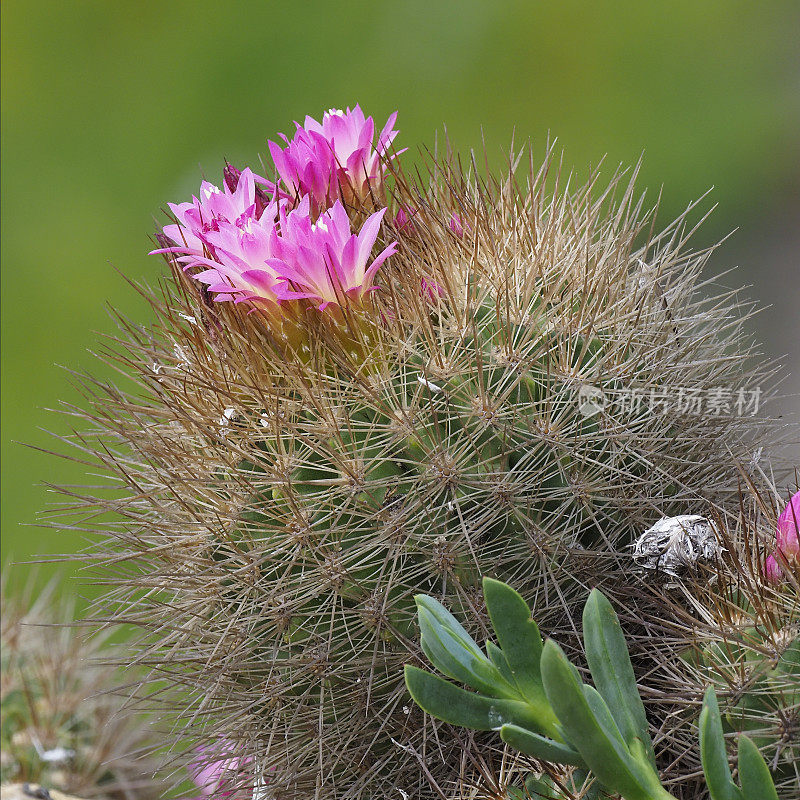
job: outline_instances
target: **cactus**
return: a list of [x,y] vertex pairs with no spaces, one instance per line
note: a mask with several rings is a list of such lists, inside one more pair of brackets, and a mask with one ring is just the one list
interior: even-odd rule
[[724,697],[723,707],[726,728],[730,731],[746,732],[757,746],[767,752],[777,773],[776,779],[787,787],[798,786],[800,758],[800,634],[795,624],[776,630],[759,625],[752,609],[743,609],[738,623],[726,638],[707,643],[696,655],[692,672],[697,686],[711,685]]
[[738,751],[738,770],[741,787],[735,784],[731,775],[717,700],[713,689],[709,688],[706,693],[699,723],[700,746],[702,762],[711,800],[778,800],[778,796],[768,767],[757,747],[747,735],[741,734],[739,738]]
[[[658,581],[651,572],[640,585],[636,609],[621,606],[637,674],[646,677],[645,703],[655,728],[654,738],[661,763],[669,765],[671,777],[684,776],[679,785],[684,797],[691,798],[701,794],[701,786],[693,786],[691,775],[698,775],[701,765],[695,742],[694,727],[708,686],[715,690],[727,734],[745,733],[755,742],[771,766],[780,797],[793,798],[800,779],[798,753],[800,742],[800,679],[797,654],[800,643],[800,600],[797,564],[792,559],[784,562],[784,579],[777,584],[771,577],[769,560],[765,558],[775,540],[775,487],[759,488],[743,475],[748,485],[742,496],[738,513],[713,517],[721,557],[680,578],[664,574]],[[656,609],[661,609],[661,620],[656,619]]]
[[[659,513],[693,512],[737,498],[737,463],[774,436],[766,416],[743,413],[692,414],[675,406],[686,391],[728,398],[729,409],[756,387],[768,387],[772,367],[754,364],[735,292],[706,297],[697,290],[709,251],[689,251],[686,214],[656,235],[653,215],[619,173],[604,187],[596,173],[579,189],[556,173],[551,150],[540,168],[482,180],[447,155],[431,163],[429,177],[415,184],[388,158],[377,184],[341,192],[345,203],[323,213],[301,199],[294,212],[318,213],[328,227],[345,207],[354,230],[375,232],[375,207],[389,204],[374,244],[389,258],[356,293],[300,295],[296,282],[234,295],[223,292],[237,265],[195,271],[222,234],[212,230],[200,251],[173,224],[160,239],[170,270],[159,291],[144,290],[156,317],[149,329],[121,320],[122,334],[106,353],[139,387],[131,391],[87,380],[94,431],[79,438],[80,452],[122,492],[78,498],[86,505],[117,516],[93,516],[105,546],[97,556],[101,568],[113,554],[116,587],[110,594],[115,618],[151,633],[139,659],[175,687],[166,707],[191,720],[197,740],[232,740],[287,795],[341,798],[374,797],[387,787],[425,798],[432,777],[451,786],[473,741],[440,736],[405,702],[400,667],[417,646],[413,594],[434,593],[480,626],[480,578],[484,573],[514,582],[537,601],[546,630],[572,629],[584,585],[601,581],[609,594],[630,592],[630,560],[624,546]],[[267,214],[288,227],[288,213],[256,193],[249,223],[263,225]],[[253,177],[227,172],[237,192]],[[330,198],[329,181],[314,200]]]
[[[505,743],[537,759],[589,769],[597,779],[593,793],[618,794],[625,800],[654,800],[675,798],[661,785],[644,708],[618,618],[607,598],[594,588],[583,610],[583,631],[586,656],[595,686],[583,683],[578,672],[551,638],[544,645],[524,599],[506,584],[484,578],[484,595],[498,643],[486,642],[486,656],[460,624],[441,604],[426,595],[416,597],[422,650],[440,672],[479,691],[473,693],[412,665],[405,665],[405,682],[416,703],[429,713],[446,722],[482,730],[496,730]],[[739,735],[739,789],[731,776],[719,709],[713,687],[705,693],[699,724],[699,750],[711,800],[778,800],[773,778],[755,743],[744,734]],[[534,780],[510,794],[520,797],[539,795],[553,786],[551,781]]]
[[775,774],[776,783],[782,796],[792,797],[800,780],[800,627],[800,603],[794,589],[771,590],[759,584],[743,581],[711,598],[699,591],[700,602],[707,602],[707,619],[693,621],[682,636],[689,646],[669,664],[666,659],[654,671],[653,679],[666,701],[662,707],[663,720],[671,720],[671,727],[662,732],[676,754],[677,767],[688,771],[694,759],[686,754],[678,755],[686,738],[685,720],[692,716],[706,687],[712,687],[718,695],[726,732],[747,734],[765,754]]
[[2,602],[2,694],[0,698],[2,754],[0,783],[35,783],[70,794],[119,800],[144,800],[161,796],[162,788],[152,778],[158,762],[144,754],[156,744],[143,716],[132,717],[121,714],[125,699],[114,694],[123,677],[117,669],[99,665],[99,659],[110,659],[115,651],[103,637],[88,638],[82,629],[72,627],[74,602],[64,599],[54,581],[30,604],[25,597],[13,597],[4,590]]

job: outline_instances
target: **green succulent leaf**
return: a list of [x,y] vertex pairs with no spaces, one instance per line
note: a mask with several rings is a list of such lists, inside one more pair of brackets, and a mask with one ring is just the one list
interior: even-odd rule
[[501,739],[516,750],[544,761],[582,767],[586,766],[580,754],[568,745],[560,743],[513,724],[506,724],[501,727],[500,732]]
[[459,726],[476,730],[499,730],[504,724],[512,723],[528,729],[540,730],[541,726],[528,704],[520,701],[488,697],[461,689],[448,681],[411,665],[406,665],[404,671],[406,685],[413,699],[424,711],[441,720]]
[[521,699],[517,690],[505,680],[499,670],[484,654],[470,638],[468,643],[460,636],[438,621],[436,617],[423,605],[418,605],[418,616],[421,634],[421,643],[423,651],[434,666],[447,676],[492,697],[504,697],[508,699]]
[[581,683],[575,669],[556,642],[549,640],[544,645],[541,662],[542,677],[547,696],[569,740],[604,787],[620,793],[628,800],[653,800],[670,796],[661,786],[657,775],[649,763],[640,763],[629,751],[605,702],[596,690]]
[[599,590],[593,589],[583,611],[583,637],[589,667],[596,687],[609,708],[626,744],[631,748],[637,739],[651,765],[655,768],[655,758],[644,707],[637,686],[625,639],[617,615],[607,598]]
[[538,627],[531,617],[531,612],[521,595],[505,583],[489,578],[483,578],[483,590],[487,609],[500,646],[513,673],[517,686],[525,696],[540,701],[545,698],[540,671],[540,661],[543,644]]
[[488,657],[510,685],[515,685],[514,677],[509,665],[502,650],[490,641],[486,641],[486,649]]
[[453,636],[457,638],[465,649],[470,650],[478,657],[482,658],[483,654],[479,646],[454,616],[440,603],[429,595],[418,594],[413,597],[419,613],[423,609],[441,625],[449,630]]
[[620,747],[629,753],[629,748],[608,706],[603,698],[593,686],[586,684],[582,684],[580,688],[589,707],[597,722],[607,738],[612,739],[619,744]]
[[718,703],[713,688],[709,687],[705,694],[699,721],[699,736],[701,760],[708,788],[712,800],[744,800],[742,793],[732,780],[724,738]]
[[748,800],[778,800],[777,792],[768,767],[757,747],[750,738],[743,734],[739,736],[738,751],[738,757],[739,777],[741,785],[741,794]]

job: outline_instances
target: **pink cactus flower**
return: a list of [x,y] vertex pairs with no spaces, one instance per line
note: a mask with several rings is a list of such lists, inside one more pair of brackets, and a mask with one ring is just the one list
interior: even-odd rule
[[368,217],[358,234],[352,234],[349,218],[341,202],[337,201],[313,223],[306,209],[301,214],[305,197],[301,206],[287,214],[282,212],[280,224],[281,234],[276,243],[274,256],[267,264],[279,277],[279,284],[275,290],[279,300],[309,299],[322,311],[332,304],[343,305],[346,299],[358,301],[374,289],[373,279],[378,269],[397,249],[397,243],[391,243],[370,262],[370,258],[386,208],[382,209]]
[[385,209],[370,215],[358,234],[353,234],[347,213],[339,200],[312,223],[309,196],[305,196],[289,211],[285,200],[273,200],[259,212],[253,174],[246,170],[237,176],[226,176],[225,192],[204,182],[199,199],[172,207],[179,223],[165,226],[164,233],[176,245],[158,249],[152,253],[169,253],[220,301],[246,302],[273,311],[282,303],[309,299],[321,310],[348,300],[357,302],[373,289],[373,279],[378,269],[396,249],[396,243],[389,244],[372,262],[370,256],[378,234]]
[[[226,187],[232,192],[236,192],[243,173],[235,167],[227,162],[223,172],[223,176]],[[270,198],[262,188],[255,186],[254,193],[254,198],[256,209],[256,216],[260,216],[263,211],[270,203]],[[260,183],[266,183],[266,179],[256,176],[252,176]],[[244,171],[249,172],[249,170]]]
[[781,514],[778,519],[776,536],[778,549],[788,558],[797,558],[800,553],[800,490],[791,499]]
[[193,198],[193,203],[169,204],[179,223],[163,227],[163,235],[176,244],[155,250],[150,254],[169,253],[186,269],[203,268],[192,276],[206,285],[218,301],[247,299],[258,297],[275,302],[272,290],[279,277],[264,264],[271,256],[276,234],[275,227],[279,212],[279,202],[273,201],[259,210],[253,173],[246,169],[240,175],[233,191],[227,179],[224,191],[205,181],[201,186],[201,199]]
[[200,197],[193,197],[191,202],[176,204],[168,203],[169,207],[178,223],[164,226],[163,234],[175,245],[171,248],[162,248],[154,252],[171,252],[201,256],[207,246],[206,235],[210,232],[219,230],[220,224],[231,224],[243,229],[252,221],[260,218],[266,207],[257,200],[256,178],[248,168],[238,175],[234,185],[226,173],[224,190],[207,181],[201,183]]
[[233,797],[234,791],[228,787],[236,783],[236,775],[250,760],[235,756],[233,743],[226,740],[222,740],[214,746],[203,746],[196,748],[197,758],[186,767],[192,780],[201,792],[201,796],[194,800],[201,800],[206,797],[227,798]]
[[423,299],[431,303],[436,303],[439,299],[445,297],[445,291],[443,287],[435,281],[429,278],[423,277],[421,279],[421,292]]
[[285,148],[272,141],[268,142],[270,152],[283,185],[283,191],[273,184],[268,184],[278,196],[282,191],[295,200],[306,194],[312,197],[312,211],[315,216],[341,198],[347,203],[355,199],[363,200],[372,192],[379,191],[383,180],[382,158],[391,157],[389,149],[398,132],[393,127],[397,117],[397,111],[391,115],[374,143],[374,121],[372,117],[366,117],[358,104],[352,110],[348,107],[345,112],[334,108],[324,113],[321,123],[308,115],[303,126],[296,123],[297,129],[291,141],[281,133]]

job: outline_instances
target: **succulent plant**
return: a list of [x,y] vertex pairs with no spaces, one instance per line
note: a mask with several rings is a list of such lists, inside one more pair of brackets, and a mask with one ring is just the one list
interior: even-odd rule
[[584,682],[558,645],[550,638],[544,644],[528,607],[519,594],[502,582],[483,579],[485,600],[499,644],[487,641],[485,655],[454,617],[439,603],[426,595],[417,597],[422,650],[441,673],[478,690],[476,694],[409,664],[405,669],[405,680],[412,697],[425,711],[449,723],[480,730],[497,730],[505,743],[541,761],[565,764],[591,770],[607,793],[618,793],[628,800],[655,800],[672,797],[660,784],[647,722],[622,631],[610,603],[597,589],[592,592],[583,612],[583,631],[587,656],[596,688]]
[[[629,543],[662,513],[700,513],[738,498],[739,464],[773,441],[773,427],[751,404],[768,391],[772,370],[748,343],[736,292],[713,292],[700,273],[712,250],[690,251],[687,214],[655,234],[655,214],[620,173],[603,186],[596,172],[582,188],[562,176],[550,150],[540,168],[519,169],[516,161],[500,179],[482,178],[447,154],[431,162],[428,176],[412,182],[379,141],[380,157],[364,176],[349,156],[327,160],[310,204],[300,184],[265,195],[252,173],[227,169],[225,191],[204,184],[201,198],[173,208],[176,219],[158,238],[170,270],[158,291],[143,289],[156,315],[148,329],[121,319],[122,333],[105,355],[135,382],[133,391],[87,380],[93,430],[77,439],[81,456],[117,490],[101,497],[89,489],[78,499],[101,514],[93,527],[105,541],[97,563],[116,565],[108,598],[118,622],[139,625],[150,634],[139,660],[175,688],[165,706],[191,721],[197,739],[232,741],[288,797],[372,798],[388,787],[424,798],[433,778],[448,786],[459,780],[471,755],[472,734],[440,736],[406,701],[399,667],[417,647],[413,594],[431,592],[480,627],[480,578],[486,574],[514,582],[535,604],[545,630],[573,630],[585,584],[601,582],[610,597],[631,595]],[[327,116],[312,139],[322,147]]]
[[126,699],[115,692],[124,678],[119,670],[98,663],[100,659],[111,659],[116,650],[103,636],[88,638],[84,629],[74,626],[74,602],[64,596],[54,581],[32,603],[23,595],[7,593],[4,580],[2,604],[2,676],[0,740],[2,744],[0,783],[38,783],[48,788],[87,798],[101,797],[110,800],[143,800],[160,797],[163,787],[152,778],[157,762],[147,754],[156,744],[143,716],[132,717],[121,712]]
[[[425,711],[446,722],[480,730],[497,730],[504,743],[543,762],[553,762],[590,770],[595,779],[592,795],[619,796],[627,800],[675,800],[660,782],[645,712],[619,620],[607,598],[594,588],[582,612],[584,645],[594,686],[584,683],[576,668],[552,639],[543,642],[526,602],[510,586],[494,580],[483,579],[484,596],[498,643],[487,640],[485,654],[459,623],[439,602],[427,596],[416,596],[423,653],[444,676],[478,690],[474,693],[412,665],[405,665],[405,680],[412,697]],[[738,765],[741,789],[732,781],[721,718],[713,687],[706,690],[699,722],[699,747],[704,775],[712,800],[778,800],[773,778],[755,743],[743,733],[739,737]],[[542,796],[557,788],[551,780],[534,779],[510,796]]]

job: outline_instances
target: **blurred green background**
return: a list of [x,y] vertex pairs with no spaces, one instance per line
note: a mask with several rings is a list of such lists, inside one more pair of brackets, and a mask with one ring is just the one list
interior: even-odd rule
[[[40,2],[5,0],[2,6],[2,545],[4,561],[49,557],[84,546],[75,534],[27,527],[54,497],[40,483],[87,483],[83,468],[21,446],[60,447],[43,429],[64,433],[71,421],[44,409],[81,400],[61,366],[111,374],[87,352],[113,326],[107,305],[146,322],[148,310],[114,268],[133,278],[155,279],[164,264],[148,255],[154,216],[167,201],[186,200],[204,174],[217,178],[225,157],[235,163],[257,165],[267,137],[293,129],[292,120],[358,101],[381,122],[399,108],[400,146],[431,145],[444,124],[457,149],[486,146],[499,160],[514,131],[518,142],[532,136],[540,154],[549,130],[566,150],[566,163],[582,170],[608,153],[607,170],[645,155],[641,186],[664,191],[663,222],[713,185],[718,209],[697,239],[705,245],[738,227],[740,231],[714,255],[713,269],[742,265],[729,283],[752,284],[747,294],[770,306],[753,325],[773,357],[789,351],[787,392],[799,391],[800,209],[800,4],[795,0],[756,3],[731,0],[671,0],[667,2],[547,2],[491,0],[363,2],[93,2]],[[797,409],[796,399],[788,398],[785,410]],[[15,581],[26,581],[25,569],[16,571]]]

